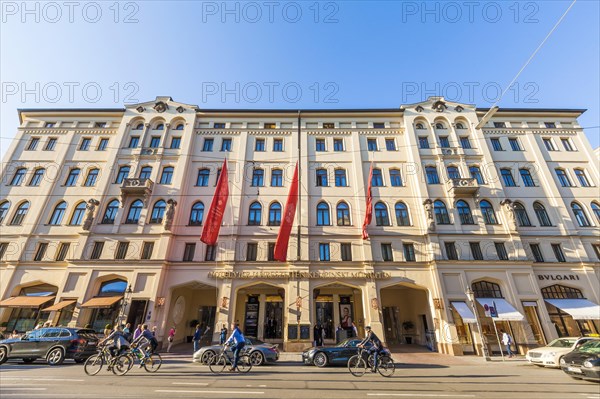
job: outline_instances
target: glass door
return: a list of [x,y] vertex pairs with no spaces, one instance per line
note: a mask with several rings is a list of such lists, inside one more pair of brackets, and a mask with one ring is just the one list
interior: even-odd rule
[[266,304],[264,319],[264,340],[278,339],[282,339],[283,313],[283,302],[279,301],[275,302],[267,301]]
[[334,316],[333,301],[333,297],[331,296],[322,295],[322,296],[317,297],[316,304],[316,324],[320,324],[323,328],[325,332],[325,339],[334,339],[334,331],[335,331],[333,323]]
[[543,330],[540,323],[539,318],[537,307],[537,302],[533,301],[524,301],[522,304],[527,321],[531,329],[533,335],[533,339],[541,346],[546,345],[546,341]]

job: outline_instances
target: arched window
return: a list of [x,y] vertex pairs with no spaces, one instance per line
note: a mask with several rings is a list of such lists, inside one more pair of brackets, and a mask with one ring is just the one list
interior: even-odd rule
[[174,171],[174,167],[170,166],[166,166],[168,167],[164,167],[161,176],[160,180],[160,184],[171,184]]
[[198,201],[199,202],[194,203],[191,209],[190,217],[189,221],[189,225],[193,226],[197,226],[201,225],[203,221],[204,205],[202,202]]
[[456,129],[465,129],[464,125],[460,122],[456,123]]
[[531,223],[526,210],[524,206],[520,203],[515,203],[514,205],[514,209],[517,221],[519,226],[531,226]]
[[505,186],[508,187],[515,187],[516,185],[511,169],[504,168],[500,170],[501,172],[501,176]]
[[534,187],[535,183],[531,175],[531,173],[529,169],[525,168],[520,168],[519,171],[522,180],[525,187]]
[[154,169],[150,166],[145,166],[140,169],[139,178],[140,179],[144,180],[146,179],[150,179],[152,173],[152,169]]
[[119,184],[123,183],[124,179],[127,178],[128,178],[130,170],[130,166],[126,165],[125,166],[121,166],[119,169],[115,183]]
[[[594,202],[592,202],[591,205],[592,210],[598,222],[599,224],[600,222],[600,206],[598,203]],[[1,223],[1,219],[0,217],[0,221]]]
[[575,174],[582,188],[583,187],[590,187],[591,185],[588,179],[584,170],[582,169],[574,169]]
[[461,223],[461,224],[466,225],[470,225],[474,224],[474,222],[470,207],[467,202],[463,201],[464,200],[459,200],[456,204],[457,209],[460,217]]
[[143,207],[143,203],[142,201],[138,199],[133,202],[130,206],[126,221],[125,223],[128,224],[137,224],[139,221],[141,213]]
[[336,208],[337,218],[337,225],[340,226],[350,226],[351,224],[349,207],[347,203],[342,201],[342,202],[338,203],[338,204]]
[[319,187],[327,187],[328,185],[328,177],[327,170],[325,169],[317,169],[316,172],[316,186]]
[[330,211],[329,206],[328,204],[324,202],[320,202],[317,206],[317,226],[328,226],[331,224],[330,221]]
[[184,130],[184,124],[182,123],[180,123],[176,125],[175,130],[182,131],[180,130]]
[[398,202],[395,206],[395,211],[397,223],[398,226],[410,226],[410,220],[408,208],[406,204],[402,202]]
[[572,187],[572,184],[569,177],[567,173],[564,169],[559,168],[555,168],[555,172],[560,183],[562,187]]
[[259,225],[261,224],[261,220],[262,208],[261,204],[257,202],[253,202],[250,206],[249,208],[249,212],[248,225]]
[[75,186],[78,179],[78,177],[80,173],[80,169],[78,168],[74,168],[70,170],[69,174],[65,183],[65,186]]
[[12,219],[10,224],[13,225],[21,225],[25,217],[26,216],[30,206],[30,203],[27,201],[19,205]]
[[273,169],[271,173],[271,186],[274,187],[282,187],[283,185],[283,171],[280,169]]
[[67,204],[65,201],[60,201],[55,207],[50,218],[49,223],[51,225],[60,225],[60,224],[65,213],[66,212]]
[[377,202],[374,207],[375,213],[376,225],[379,226],[390,226],[390,221],[387,206],[382,202]]
[[474,165],[469,167],[469,171],[471,175],[471,177],[475,179],[476,180],[478,184],[485,184],[485,182],[483,176],[479,167]]
[[98,296],[118,296],[122,295],[125,291],[127,287],[127,282],[123,280],[119,279],[107,281],[102,283],[99,291]]
[[2,223],[7,215],[10,205],[9,201],[2,201],[4,202],[0,203],[0,223]]
[[143,130],[144,126],[144,124],[142,123],[138,123],[134,129],[132,130]]
[[120,204],[118,200],[114,199],[107,205],[102,221],[102,224],[113,224],[115,220],[118,209]]
[[26,173],[27,168],[20,168],[15,171],[15,173],[11,181],[10,185],[15,186],[17,186],[21,184],[23,180]]
[[435,124],[435,128],[438,129],[445,129],[445,127],[443,123],[439,123],[439,122]]
[[282,209],[281,205],[277,202],[275,202],[270,205],[269,210],[269,220],[268,222],[269,226],[279,226],[281,223],[281,215]]
[[417,123],[415,126],[417,130],[423,130],[424,128],[424,127],[423,123]]
[[484,221],[485,224],[492,225],[497,224],[497,220],[494,209],[492,205],[489,201],[485,200],[480,201],[480,207]]
[[69,222],[69,225],[81,225],[86,211],[86,203],[83,201],[76,206],[74,211]]
[[336,169],[335,172],[335,186],[338,187],[347,187],[346,169]]
[[448,178],[451,179],[460,179],[461,177],[458,167],[454,166],[448,166],[447,169]]
[[540,224],[540,226],[550,226],[552,225],[550,219],[546,210],[544,206],[539,202],[535,202],[533,205],[534,210],[536,214],[538,220]]
[[571,205],[572,211],[580,227],[590,227],[591,225],[589,220],[582,207],[577,203],[572,201]]
[[440,200],[436,200],[434,203],[434,211],[436,219],[437,224],[450,224],[450,220],[448,212],[446,207],[444,203]]
[[372,187],[380,187],[384,185],[383,182],[382,172],[380,168],[375,168],[373,169],[372,180]]
[[255,168],[253,171],[252,184],[252,186],[256,187],[260,187],[264,186],[264,170],[259,168]]
[[88,187],[90,187],[95,186],[99,173],[99,169],[95,168],[89,170],[84,185]]
[[30,180],[29,185],[30,186],[39,186],[42,180],[45,170],[44,168],[36,168]]
[[472,289],[476,298],[503,298],[502,292],[500,286],[496,283],[485,281],[480,281],[472,283]]
[[158,123],[160,124],[156,125],[155,130],[164,130],[164,124],[162,123]]
[[574,288],[557,284],[551,286],[545,287],[540,290],[544,299],[585,299],[581,290]]
[[199,186],[208,186],[210,172],[209,169],[203,168],[198,171],[198,173],[196,185]]
[[162,223],[164,215],[166,208],[166,203],[164,200],[160,200],[155,203],[155,204],[153,208],[151,216],[150,223],[158,224]]

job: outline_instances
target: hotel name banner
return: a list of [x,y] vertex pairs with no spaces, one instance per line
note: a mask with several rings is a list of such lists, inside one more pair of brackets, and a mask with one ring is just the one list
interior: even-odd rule
[[269,272],[260,271],[254,272],[217,272],[208,272],[208,278],[215,279],[300,279],[337,279],[341,278],[348,279],[367,279],[382,280],[391,278],[391,274],[386,272],[338,272],[334,271],[328,272],[297,272],[293,271]]

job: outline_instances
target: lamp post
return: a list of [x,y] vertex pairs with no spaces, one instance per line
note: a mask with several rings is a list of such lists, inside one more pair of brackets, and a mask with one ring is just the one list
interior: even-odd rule
[[472,310],[475,316],[477,326],[481,341],[482,345],[482,354],[483,358],[487,361],[491,361],[487,345],[487,341],[483,333],[475,303],[475,299],[473,290],[469,286],[465,293],[469,301],[470,301]]
[[121,304],[121,308],[119,314],[117,322],[117,324],[125,324],[122,322],[126,319],[125,312],[126,309],[129,304],[133,290],[132,292],[132,289],[130,284],[127,289],[124,293],[124,297]]

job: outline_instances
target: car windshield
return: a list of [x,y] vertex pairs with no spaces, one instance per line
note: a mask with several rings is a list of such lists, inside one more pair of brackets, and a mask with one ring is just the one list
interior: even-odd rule
[[246,343],[250,344],[251,345],[260,345],[264,344],[264,342],[254,338],[250,338],[252,339],[246,339]]
[[564,348],[568,348],[572,347],[575,343],[577,339],[575,339],[558,338],[550,342],[547,346],[552,347]]
[[593,354],[600,354],[600,340],[596,340],[585,343],[574,351],[578,352],[581,352]]

